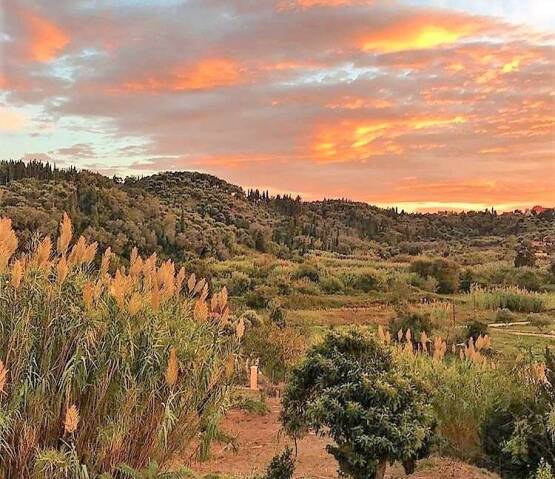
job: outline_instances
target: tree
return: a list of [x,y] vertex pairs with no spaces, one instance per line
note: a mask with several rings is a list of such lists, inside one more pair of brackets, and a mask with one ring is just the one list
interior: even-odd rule
[[516,252],[516,256],[514,262],[515,267],[531,266],[531,267],[535,266],[536,259],[533,247],[530,241],[526,240],[520,240],[515,248]]
[[305,360],[293,370],[283,400],[282,421],[287,432],[294,437],[302,437],[310,430],[331,436],[336,445],[326,447],[336,459],[341,473],[354,479],[383,479],[387,462],[400,461],[410,465],[428,446],[432,435],[434,420],[421,383],[403,373],[396,365],[389,349],[363,330],[354,328],[342,333],[330,332],[323,341],[309,351]]

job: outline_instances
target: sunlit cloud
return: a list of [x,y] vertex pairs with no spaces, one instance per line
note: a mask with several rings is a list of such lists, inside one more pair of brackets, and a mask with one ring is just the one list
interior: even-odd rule
[[364,35],[361,41],[362,50],[387,53],[410,50],[426,49],[455,43],[460,40],[484,31],[485,25],[477,19],[462,17],[442,15],[417,15],[408,17],[376,29],[369,33]]
[[0,129],[9,139],[0,146],[5,158],[24,157],[30,151],[61,163],[92,167],[107,174],[142,174],[171,169],[192,169],[214,174],[241,185],[261,185],[272,191],[303,192],[304,198],[343,197],[387,205],[398,203],[415,209],[555,203],[555,95],[555,34],[515,22],[515,16],[488,16],[488,8],[467,8],[447,9],[453,2],[364,0],[194,0],[156,4],[151,2],[99,3],[60,2],[7,1],[0,33],[2,60],[0,67]]
[[240,65],[234,61],[222,58],[210,58],[203,59],[191,65],[179,66],[174,67],[170,73],[161,72],[160,76],[151,76],[141,79],[134,79],[126,81],[121,87],[117,87],[114,91],[121,92],[152,92],[198,90],[203,90],[227,86],[237,84],[246,81],[246,79]]
[[25,54],[29,59],[40,62],[46,62],[51,60],[61,53],[64,48],[69,43],[70,39],[67,33],[63,31],[60,27],[45,17],[28,9],[21,9],[18,11],[21,20],[24,26],[26,38],[23,40],[25,43]]

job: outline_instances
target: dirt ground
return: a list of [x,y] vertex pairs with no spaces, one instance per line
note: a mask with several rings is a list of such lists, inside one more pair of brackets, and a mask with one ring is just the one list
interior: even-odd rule
[[[193,469],[203,474],[214,473],[248,476],[254,473],[261,473],[274,455],[282,450],[288,444],[294,446],[280,431],[279,415],[280,405],[278,400],[269,398],[268,403],[271,412],[263,416],[239,410],[230,411],[223,422],[222,429],[236,439],[236,450],[229,446],[217,444],[213,446],[211,458],[206,462],[193,464]],[[338,479],[336,462],[325,450],[327,439],[311,435],[298,442],[298,452],[295,479]],[[449,459],[435,458],[422,461],[416,473],[410,477],[416,479],[499,479],[498,476]],[[400,479],[406,477],[399,466],[388,467],[387,479]]]

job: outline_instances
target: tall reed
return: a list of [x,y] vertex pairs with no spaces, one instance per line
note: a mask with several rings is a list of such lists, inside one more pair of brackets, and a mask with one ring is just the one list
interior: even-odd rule
[[205,441],[221,413],[233,371],[229,366],[237,350],[240,335],[229,317],[226,292],[222,291],[209,299],[206,281],[186,276],[184,270],[176,271],[170,260],[159,265],[155,255],[143,260],[134,249],[129,268],[120,268],[110,275],[110,250],[103,253],[100,270],[93,270],[92,263],[98,248],[81,237],[72,245],[72,226],[66,215],[61,225],[55,251],[49,238],[43,239],[31,253],[14,259],[18,241],[9,219],[0,219],[0,455],[0,477],[4,479],[34,477],[94,477],[102,473],[115,473],[118,464],[125,463],[132,467],[142,467],[152,461],[163,464],[176,455],[191,454],[194,444]]

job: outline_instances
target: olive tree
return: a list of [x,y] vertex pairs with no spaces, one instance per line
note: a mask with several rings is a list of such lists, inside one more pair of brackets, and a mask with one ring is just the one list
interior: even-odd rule
[[428,449],[434,428],[434,419],[422,384],[401,372],[388,348],[382,345],[372,336],[360,329],[353,328],[343,332],[330,332],[322,342],[310,349],[305,360],[293,370],[284,395],[282,415],[282,421],[288,434],[298,438],[303,436],[310,430],[331,437],[335,444],[326,447],[338,462],[340,474],[355,479],[382,479],[388,462],[401,461],[409,470],[414,468],[415,461]]

